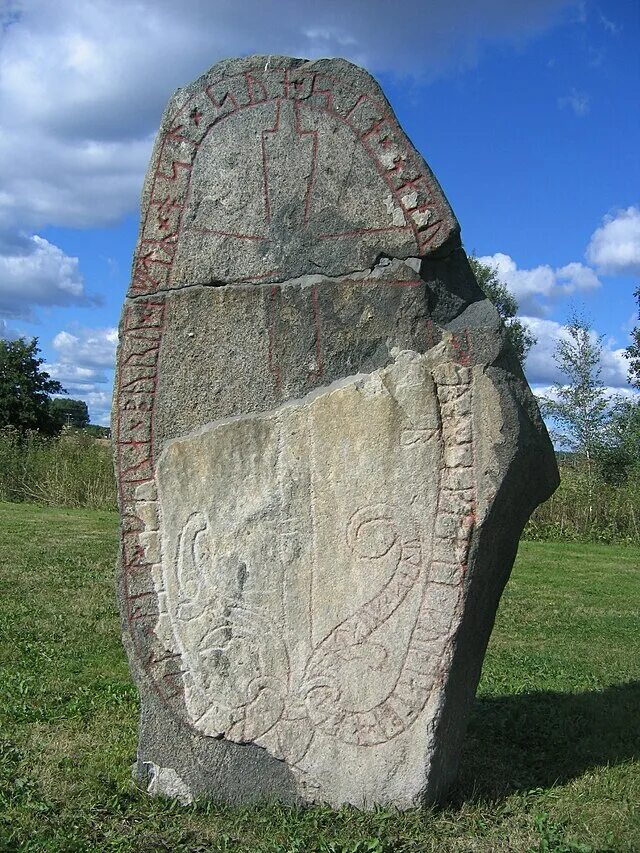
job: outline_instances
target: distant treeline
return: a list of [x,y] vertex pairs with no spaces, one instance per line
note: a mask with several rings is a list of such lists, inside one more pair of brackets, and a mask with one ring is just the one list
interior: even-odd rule
[[[48,438],[33,432],[23,435],[12,429],[1,429],[0,434],[0,500],[111,510],[116,510],[116,488],[110,443],[107,439],[93,437],[85,430],[69,430],[56,437]],[[640,544],[640,466],[633,466],[612,483],[610,473],[569,454],[560,454],[561,485],[551,499],[537,509],[525,530],[524,538],[581,541],[624,542]]]

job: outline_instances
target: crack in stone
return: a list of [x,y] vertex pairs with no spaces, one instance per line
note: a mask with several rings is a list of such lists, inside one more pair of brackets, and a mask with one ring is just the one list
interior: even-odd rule
[[[386,280],[380,272],[387,270],[395,263],[408,267],[419,276],[419,271],[423,258],[415,256],[400,258],[381,253],[377,257],[373,266],[351,271],[339,276],[332,276],[310,273],[290,279],[280,279],[276,281],[264,282],[231,282],[219,280],[204,282],[185,283],[178,286],[160,288],[148,293],[127,294],[126,299],[130,302],[148,299],[158,295],[173,293],[188,289],[200,288],[247,289],[296,286],[309,287],[326,283],[338,283],[351,280],[360,281],[370,279],[379,279],[380,283],[384,284]],[[419,281],[424,281],[420,276]],[[408,282],[415,279],[407,279]]]

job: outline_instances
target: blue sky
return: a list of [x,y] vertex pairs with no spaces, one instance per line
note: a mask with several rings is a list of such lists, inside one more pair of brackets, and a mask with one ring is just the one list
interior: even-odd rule
[[319,0],[314,4],[252,0],[137,0],[54,0],[3,0],[0,11],[0,335],[37,335],[51,372],[74,397],[87,400],[93,422],[108,422],[118,315],[128,282],[137,226],[139,192],[159,118],[169,95],[222,57],[257,52],[310,56],[341,55],[364,65],[378,77],[405,130],[433,168],[459,218],[466,248],[494,265],[519,300],[522,314],[539,340],[526,365],[529,380],[539,392],[560,377],[552,358],[553,348],[573,307],[585,312],[604,339],[603,380],[613,391],[628,391],[623,350],[638,315],[632,292],[640,283],[640,4],[635,0],[412,0]]

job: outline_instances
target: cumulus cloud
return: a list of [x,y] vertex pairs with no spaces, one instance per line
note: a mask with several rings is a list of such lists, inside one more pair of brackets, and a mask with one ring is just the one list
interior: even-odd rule
[[[93,0],[89,4],[69,0],[11,0],[0,12],[0,107],[3,117],[0,147],[0,221],[34,229],[46,224],[89,226],[113,221],[136,205],[153,133],[169,94],[224,56],[252,53],[287,53],[311,57],[336,54],[363,63],[375,71],[432,77],[456,67],[473,65],[486,45],[497,40],[517,42],[559,22],[565,9],[576,5],[575,0],[476,0],[432,0],[428,3],[396,2],[391,9],[387,0],[327,0],[319,5],[287,0],[272,5],[259,0],[217,0],[214,4],[193,0]],[[408,31],[422,33],[428,40],[428,49],[410,47]]]
[[86,366],[113,369],[118,335],[116,327],[97,329],[79,329],[74,333],[64,330],[58,333],[53,339],[52,344],[58,355],[59,360],[66,363],[80,364]]
[[587,260],[605,274],[636,275],[640,274],[640,208],[631,206],[626,209],[620,210],[615,214],[604,217],[602,225],[593,233],[586,251]]
[[71,331],[62,330],[53,337],[52,345],[56,355],[53,361],[47,363],[46,367],[51,376],[60,381],[70,397],[84,400],[88,405],[92,423],[107,423],[109,415],[111,402],[111,387],[117,340],[117,329],[112,327],[104,328],[90,328],[78,327]]
[[600,281],[593,270],[577,261],[558,268],[553,268],[548,265],[542,265],[529,269],[519,269],[516,263],[508,254],[496,253],[494,255],[478,257],[479,261],[495,269],[501,281],[506,284],[517,300],[521,314],[536,317],[544,316],[550,310],[543,300],[550,300],[562,298],[578,292],[587,292],[600,288]]
[[138,205],[143,174],[151,152],[151,137],[126,141],[73,139],[61,140],[34,126],[32,131],[12,132],[10,128],[0,134],[0,227],[7,229],[18,223],[21,227],[37,229],[50,224],[73,227],[99,226],[112,223]]
[[16,238],[12,241],[7,240],[4,246],[0,243],[0,314],[13,318],[29,318],[35,305],[62,306],[88,303],[77,258],[68,256],[57,246],[38,236],[27,238]]
[[91,423],[103,426],[110,426],[111,412],[111,391],[107,390],[94,390],[86,393],[83,398],[87,404],[90,414],[90,419]]
[[[565,383],[566,378],[555,363],[554,352],[559,340],[571,340],[566,326],[555,321],[533,317],[522,317],[523,321],[537,339],[537,343],[532,347],[527,359],[525,372],[530,383],[536,386],[550,386],[554,383]],[[623,348],[616,348],[611,341],[604,341],[602,345],[601,362],[601,381],[613,392],[628,389],[627,377],[628,365]],[[596,343],[598,339],[597,333],[592,329],[591,334],[592,341]]]
[[108,380],[104,371],[93,367],[87,367],[80,365],[67,362],[59,362],[55,361],[47,363],[47,370],[52,377],[60,381],[67,391],[74,389],[79,393],[88,390],[93,390],[96,384],[104,383]]

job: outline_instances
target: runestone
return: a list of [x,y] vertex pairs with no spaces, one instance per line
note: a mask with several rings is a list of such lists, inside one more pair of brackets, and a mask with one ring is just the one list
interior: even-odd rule
[[558,484],[549,436],[495,310],[478,287],[461,246],[459,225],[434,175],[404,134],[377,83],[363,70],[343,60],[308,61],[284,57],[255,56],[222,62],[169,100],[143,188],[141,223],[121,324],[112,418],[121,518],[119,589],[124,641],[142,702],[136,778],[151,792],[189,802],[199,796],[239,803],[263,800],[408,807],[443,798],[455,780],[464,732],[496,611],[527,518]]

